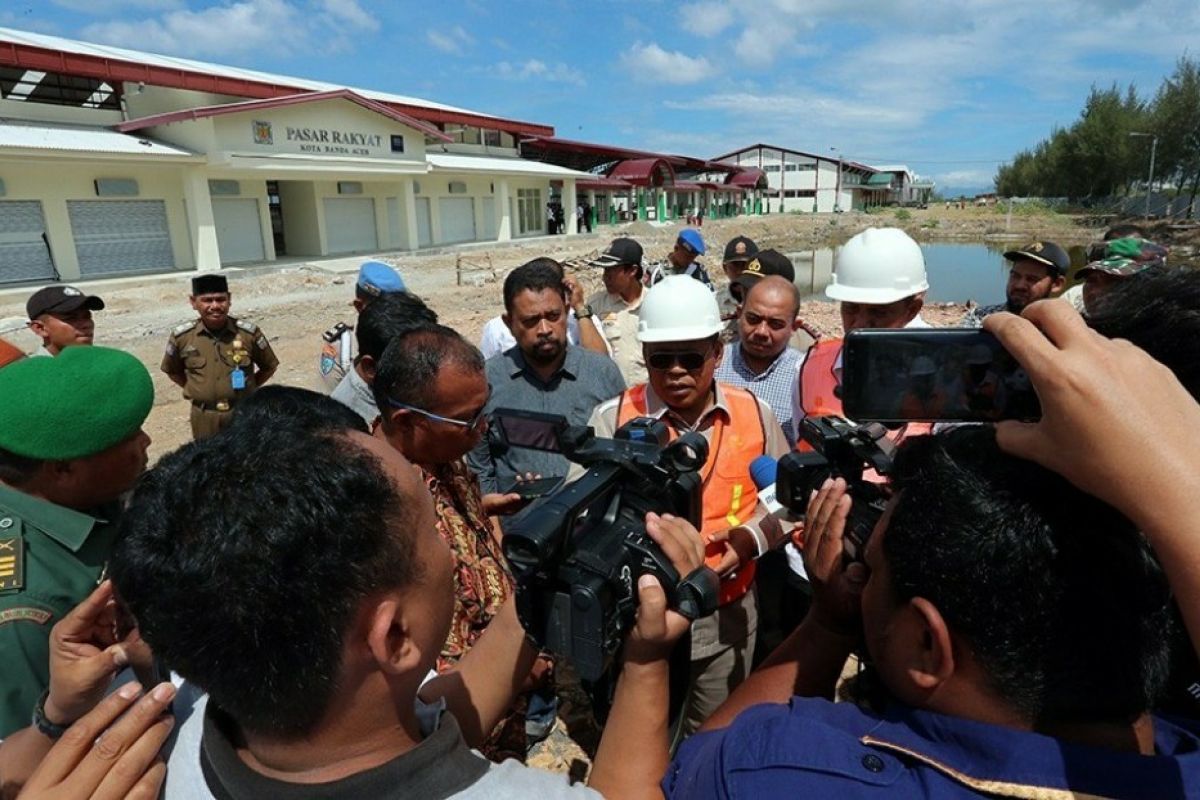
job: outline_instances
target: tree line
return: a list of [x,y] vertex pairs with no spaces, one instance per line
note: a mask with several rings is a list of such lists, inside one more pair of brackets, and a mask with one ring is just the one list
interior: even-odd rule
[[1130,133],[1147,133],[1158,137],[1151,185],[1181,193],[1189,192],[1193,202],[1200,187],[1200,62],[1186,55],[1178,59],[1174,72],[1164,79],[1152,98],[1143,98],[1132,85],[1123,91],[1115,85],[1105,90],[1093,86],[1079,118],[1069,128],[1058,128],[1033,148],[1019,152],[1010,163],[1001,166],[994,179],[997,193],[1003,196],[1034,197],[1065,197],[1073,201],[1127,195],[1147,181],[1152,142],[1149,137],[1133,137]]

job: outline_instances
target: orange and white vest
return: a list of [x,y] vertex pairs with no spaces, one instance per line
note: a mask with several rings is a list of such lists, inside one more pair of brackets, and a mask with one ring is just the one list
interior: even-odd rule
[[[719,413],[712,429],[708,458],[702,470],[702,521],[700,532],[706,546],[706,563],[714,569],[720,560],[725,546],[709,542],[713,533],[743,524],[754,515],[757,505],[757,491],[749,472],[750,462],[766,452],[766,437],[763,419],[757,398],[748,391],[723,384],[720,389],[730,413],[730,419]],[[638,417],[648,416],[646,384],[640,384],[626,391],[619,399],[617,409],[617,428]],[[751,587],[755,573],[755,562],[749,562],[721,581],[720,604],[724,605],[743,596]],[[662,419],[669,429],[671,441],[679,435],[666,415]]]

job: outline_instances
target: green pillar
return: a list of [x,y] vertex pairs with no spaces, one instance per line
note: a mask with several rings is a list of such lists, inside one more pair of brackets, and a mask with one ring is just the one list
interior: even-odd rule
[[638,206],[637,211],[637,219],[640,221],[646,221],[648,218],[646,204],[646,193],[639,189],[637,196],[637,202]]
[[591,223],[591,227],[594,229],[598,224],[598,214],[597,210],[593,205],[589,209],[589,214]]
[[657,220],[662,221],[667,219],[667,208],[666,195],[665,191],[659,191],[657,198]]

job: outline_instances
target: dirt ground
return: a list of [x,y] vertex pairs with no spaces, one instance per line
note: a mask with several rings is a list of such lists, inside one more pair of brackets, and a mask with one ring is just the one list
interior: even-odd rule
[[[532,258],[548,255],[565,261],[599,251],[614,235],[634,236],[644,245],[647,260],[663,259],[681,226],[639,222],[601,228],[597,233],[570,238],[547,238],[462,252],[465,285],[456,285],[456,252],[450,249],[427,254],[385,253],[381,258],[397,266],[411,289],[425,299],[446,323],[476,342],[486,320],[501,312],[500,283],[508,270]],[[789,252],[840,243],[867,226],[903,226],[920,240],[979,240],[1044,236],[1069,245],[1098,238],[1098,231],[1059,214],[1033,217],[1013,216],[1011,229],[1005,233],[1005,216],[991,209],[911,210],[909,220],[897,220],[895,212],[822,216],[790,214],[706,221],[702,231],[711,248],[706,261],[715,279],[724,282],[719,266],[722,244],[735,235],[748,235],[760,245]],[[316,369],[320,333],[341,319],[352,323],[353,272],[333,272],[316,262],[279,267],[229,270],[234,315],[257,323],[267,334],[281,363],[275,382],[317,389],[322,388]],[[130,282],[100,282],[88,287],[105,298],[107,309],[96,313],[96,342],[128,350],[142,359],[154,376],[157,401],[145,428],[152,438],[152,461],[189,438],[188,409],[179,391],[157,368],[171,328],[194,317],[187,304],[190,273]],[[0,297],[0,334],[30,351],[38,344],[27,331],[11,330],[24,318],[25,291],[6,291]],[[841,328],[833,305],[808,301],[801,314],[826,334],[838,335]],[[935,324],[952,322],[962,314],[961,306],[952,304],[930,308],[925,316]],[[589,288],[599,288],[599,272],[583,270],[579,276]]]

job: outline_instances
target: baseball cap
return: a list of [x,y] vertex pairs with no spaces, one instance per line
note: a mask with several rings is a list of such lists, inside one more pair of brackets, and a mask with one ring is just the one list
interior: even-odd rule
[[681,242],[697,255],[704,255],[706,251],[705,243],[699,232],[693,229],[686,228],[680,232],[676,242]]
[[588,262],[588,266],[599,267],[609,267],[623,265],[641,266],[643,257],[643,249],[638,242],[630,238],[615,238],[606,249],[596,258]]
[[357,289],[368,296],[377,297],[387,293],[407,292],[406,284],[396,270],[386,263],[372,260],[364,262],[360,268],[356,284]]
[[1055,243],[1046,241],[1036,241],[1019,249],[1004,252],[1004,258],[1010,261],[1031,260],[1046,266],[1053,272],[1064,276],[1070,267],[1070,256],[1063,248]]
[[40,289],[29,298],[26,305],[28,319],[33,320],[44,314],[68,313],[85,307],[91,310],[102,310],[106,305],[100,297],[86,294],[78,288],[67,285],[54,285]]
[[728,242],[724,250],[723,263],[743,261],[748,261],[754,258],[759,252],[757,245],[750,238],[743,236],[738,236]]
[[1102,272],[1121,277],[1128,277],[1150,268],[1165,265],[1168,249],[1147,240],[1134,237],[1128,237],[1108,241],[1102,258],[1091,262],[1080,269],[1077,274],[1081,277],[1090,272]]
[[749,263],[746,269],[733,283],[748,291],[750,287],[763,278],[773,275],[784,277],[790,282],[794,282],[795,276],[794,266],[786,256],[773,249],[760,251]]

